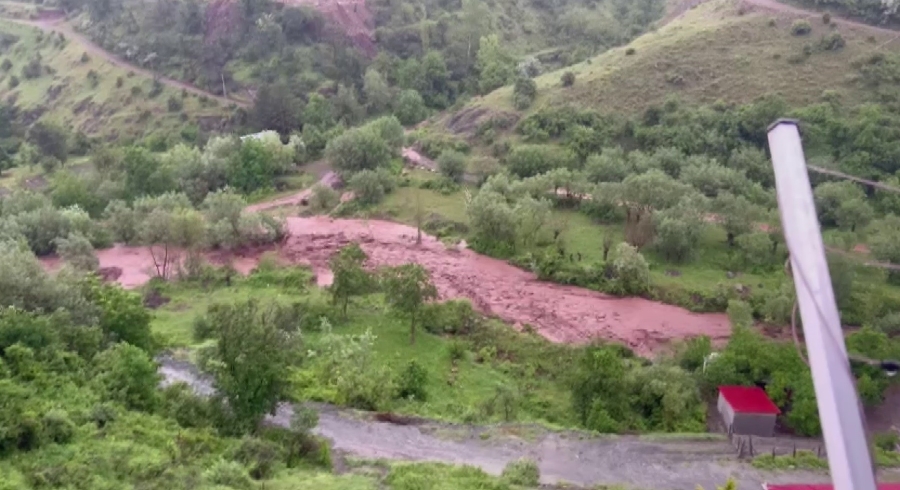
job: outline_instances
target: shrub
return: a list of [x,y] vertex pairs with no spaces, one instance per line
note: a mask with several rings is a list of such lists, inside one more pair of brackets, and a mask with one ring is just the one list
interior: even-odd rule
[[348,185],[353,191],[355,195],[355,199],[363,205],[373,205],[379,203],[384,197],[386,191],[380,177],[376,171],[366,169],[353,175],[349,180]]
[[411,398],[419,401],[423,401],[427,400],[427,393],[426,388],[428,375],[427,370],[414,360],[410,360],[397,379],[397,398]]
[[430,303],[425,305],[421,315],[423,328],[430,333],[438,335],[466,335],[472,333],[478,326],[478,317],[468,300],[462,299],[460,300],[451,300],[440,303]]
[[209,484],[222,486],[240,490],[249,490],[254,486],[252,481],[244,467],[239,463],[231,461],[220,460],[213,465],[210,469],[203,473],[203,477]]
[[846,43],[844,39],[839,32],[832,32],[822,37],[819,43],[819,47],[823,50],[828,51],[837,51],[843,48]]
[[169,112],[177,112],[181,111],[183,107],[183,103],[181,99],[177,98],[174,96],[170,96],[167,100],[167,107]]
[[458,183],[462,182],[464,176],[466,165],[466,159],[465,155],[459,152],[451,150],[444,150],[437,159],[437,163],[441,174],[454,182]]
[[22,76],[26,79],[31,79],[40,77],[43,71],[39,58],[32,58],[22,69]]
[[90,59],[90,58],[87,52],[83,52],[80,59],[81,63],[87,63]]
[[566,71],[561,77],[561,82],[563,87],[569,87],[574,85],[576,78],[575,74],[570,71]]
[[99,75],[96,71],[92,69],[87,73],[86,77],[91,87],[92,88],[96,88],[99,84],[100,79]]
[[138,96],[143,93],[142,92],[142,88],[139,86],[132,86],[130,90],[132,96]]
[[882,433],[876,433],[873,437],[873,443],[876,447],[886,451],[895,451],[900,440],[900,435],[893,432],[886,432]]
[[1,69],[8,72],[13,67],[13,63],[8,59],[4,59],[0,64],[0,69]]
[[535,487],[539,486],[540,481],[540,472],[536,462],[528,458],[521,458],[521,459],[508,463],[503,470],[501,477],[508,484],[526,487]]
[[48,440],[58,444],[65,444],[71,440],[75,431],[75,425],[70,418],[68,414],[65,410],[58,409],[54,409],[47,412],[44,416],[42,422],[44,435]]
[[831,15],[829,12],[825,12],[822,16],[822,17],[823,24],[826,24],[827,25],[831,23]]
[[310,206],[316,210],[329,210],[337,206],[340,200],[340,195],[331,187],[319,184],[316,184],[312,189],[310,200]]
[[520,76],[516,79],[513,92],[514,98],[514,103],[517,110],[524,110],[531,106],[537,94],[537,86],[534,80],[530,78]]
[[809,34],[813,28],[807,20],[797,20],[792,23],[791,29],[791,34],[795,36],[803,36]]
[[280,461],[280,447],[273,442],[252,437],[244,437],[235,452],[233,458],[249,469],[250,475],[253,479],[259,480],[271,478],[274,475],[276,466]]
[[120,75],[116,80],[116,88],[121,88],[124,84],[124,80]]
[[463,341],[459,340],[454,340],[448,344],[447,350],[451,361],[461,360],[464,358],[468,348],[467,344]]
[[20,83],[19,78],[14,75],[11,75],[8,81],[8,87],[11,89],[16,88],[19,84]]
[[158,80],[154,78],[152,85],[151,90],[148,94],[148,98],[154,98],[163,92],[163,87],[162,83]]
[[632,47],[630,47],[625,50],[625,55],[628,56],[634,55],[636,53],[636,49]]

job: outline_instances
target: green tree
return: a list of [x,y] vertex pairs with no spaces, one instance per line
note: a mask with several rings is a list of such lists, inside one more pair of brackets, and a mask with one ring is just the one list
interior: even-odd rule
[[94,249],[89,240],[80,233],[71,233],[66,237],[55,238],[55,245],[57,253],[62,259],[77,269],[89,272],[95,272],[99,267],[99,261],[94,253]]
[[427,118],[428,110],[420,93],[415,90],[409,89],[401,91],[394,108],[394,114],[402,124],[408,126],[416,124]]
[[713,206],[726,232],[728,245],[734,247],[736,237],[752,231],[761,214],[758,209],[742,196],[736,196],[728,192],[722,192],[717,197],[714,202]]
[[212,367],[217,389],[227,402],[227,409],[233,418],[234,424],[229,428],[238,433],[255,431],[264,415],[274,411],[278,402],[286,395],[288,368],[292,365],[299,338],[299,332],[281,330],[276,320],[278,316],[273,312],[277,305],[260,305],[255,299],[231,304],[219,304],[209,309],[208,320],[214,330],[215,346]]
[[174,188],[173,178],[168,168],[163,167],[158,157],[141,147],[132,147],[127,149],[122,162],[125,174],[125,190],[130,198],[159,195]]
[[626,243],[621,243],[614,249],[613,269],[622,291],[624,294],[638,295],[648,291],[650,279],[649,274],[649,266],[642,254],[639,253],[636,248]]
[[247,193],[260,189],[271,187],[274,181],[275,173],[275,159],[271,151],[262,143],[253,139],[249,139],[242,142],[238,151],[232,157],[227,172],[227,178],[229,185]]
[[330,289],[333,304],[341,304],[342,313],[346,317],[348,304],[352,297],[366,294],[373,289],[373,278],[364,268],[364,264],[368,257],[355,241],[343,248],[331,258],[329,263],[333,274],[333,281]]
[[514,104],[517,110],[525,110],[530,107],[537,95],[537,83],[531,78],[523,76],[518,76],[515,81],[513,93]]
[[356,173],[349,179],[348,186],[354,193],[355,199],[361,204],[365,206],[373,205],[380,202],[384,199],[385,191],[378,172],[367,169]]
[[387,165],[391,157],[391,149],[381,135],[372,129],[367,127],[350,129],[329,142],[325,151],[326,158],[330,160],[337,170],[348,176],[363,170],[373,170]]
[[431,281],[428,271],[419,265],[413,263],[384,269],[381,274],[383,287],[388,304],[393,308],[409,316],[410,320],[410,344],[415,343],[418,314],[425,303],[437,297],[437,290]]
[[466,156],[459,152],[452,150],[444,150],[439,156],[437,160],[438,167],[442,175],[457,183],[461,183],[465,174],[466,164]]
[[655,244],[660,251],[668,260],[677,261],[684,261],[689,259],[696,250],[706,225],[706,204],[703,196],[687,195],[675,207],[658,212],[654,215],[656,232]]
[[149,352],[153,346],[150,325],[151,316],[143,305],[140,295],[123,289],[117,285],[105,284],[96,284],[91,298],[100,309],[99,327],[110,342],[123,342]]
[[56,158],[61,162],[66,162],[68,154],[68,134],[61,126],[43,121],[38,121],[28,130],[28,141],[35,145],[43,155]]
[[477,55],[477,67],[479,71],[479,86],[481,93],[487,93],[507,84],[512,80],[515,74],[515,64],[512,58],[501,45],[500,38],[496,33],[481,38]]
[[466,210],[472,232],[472,245],[476,250],[491,255],[504,257],[511,256],[515,251],[518,234],[516,216],[514,211],[503,195],[484,187],[467,202]]
[[[892,214],[873,224],[872,228],[875,232],[868,242],[872,253],[878,260],[893,263],[900,263],[900,218]],[[889,269],[888,274],[889,281],[893,283],[900,283],[900,273]]]
[[362,119],[364,115],[364,108],[360,105],[357,93],[355,88],[351,86],[339,85],[335,96],[331,99],[332,113],[337,121],[349,127],[358,124]]
[[[838,216],[841,215],[845,222],[843,227],[848,228],[853,224],[850,220],[857,217],[861,214],[865,214],[865,211],[859,211],[859,203],[851,204],[849,209],[840,215],[840,208],[847,202],[856,201],[864,203],[865,196],[863,190],[855,183],[844,181],[838,182],[826,182],[816,187],[814,191],[815,200],[820,222],[824,226],[831,226],[838,225]],[[871,209],[868,214],[871,216]]]
[[392,90],[387,81],[381,73],[375,69],[370,67],[366,72],[364,77],[363,90],[366,101],[366,107],[369,114],[380,114],[390,109],[394,95]]
[[603,432],[618,432],[618,419],[626,409],[624,380],[626,368],[616,348],[601,346],[591,346],[584,349],[575,364],[570,387],[573,407],[582,425],[588,428]]
[[106,399],[121,403],[129,409],[151,411],[157,406],[159,399],[158,387],[159,377],[156,364],[144,350],[127,343],[120,343],[100,353],[95,360],[96,369],[94,378],[94,382],[101,387]]
[[290,87],[282,83],[272,85],[266,83],[258,89],[250,115],[253,126],[259,130],[273,130],[283,135],[287,135],[300,127],[301,102],[291,93]]
[[550,145],[518,145],[507,155],[506,160],[510,172],[521,178],[527,178],[546,173],[555,168],[572,168],[575,164],[575,156],[569,150]]
[[302,114],[302,118],[304,125],[316,127],[324,130],[329,128],[335,124],[335,118],[330,101],[318,93],[310,95],[309,100]]
[[843,201],[835,211],[835,220],[837,225],[842,229],[854,232],[859,228],[863,228],[869,224],[874,216],[874,211],[867,201],[860,198],[856,198],[845,201]]

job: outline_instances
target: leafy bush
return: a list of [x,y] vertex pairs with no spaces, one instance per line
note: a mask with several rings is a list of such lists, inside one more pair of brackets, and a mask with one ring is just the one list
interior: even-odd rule
[[458,183],[462,182],[465,173],[466,165],[466,159],[465,155],[459,152],[451,150],[444,150],[437,159],[437,164],[441,174],[454,182]]
[[479,317],[472,307],[470,302],[464,298],[457,300],[450,300],[439,303],[431,303],[424,305],[421,314],[422,318],[421,322],[426,331],[439,335],[467,335],[471,333],[478,327]]
[[397,379],[397,397],[405,399],[410,398],[419,401],[427,401],[427,392],[426,387],[428,383],[428,374],[427,370],[414,360],[410,360]]
[[797,20],[792,23],[791,28],[791,34],[795,36],[804,36],[810,33],[813,28],[807,20]]
[[203,479],[211,485],[219,485],[239,490],[249,490],[255,487],[253,482],[246,470],[240,463],[233,461],[218,460],[213,466],[203,473]]
[[250,476],[254,479],[259,480],[267,479],[272,477],[281,458],[281,448],[273,442],[252,437],[244,437],[234,452],[233,459],[241,463],[249,469]]
[[18,77],[14,75],[11,75],[8,80],[8,86],[11,90],[12,89],[16,88],[19,84],[20,82]]
[[822,22],[827,25],[831,23],[831,15],[829,12],[825,12],[822,16]]
[[513,94],[515,107],[519,110],[524,110],[531,106],[537,94],[537,87],[536,83],[533,79],[526,77],[518,77],[515,82]]
[[47,412],[42,419],[43,431],[44,437],[50,441],[59,444],[64,444],[70,441],[74,435],[75,429],[75,425],[70,418],[67,412],[61,409],[54,409]]
[[561,77],[561,82],[563,87],[569,87],[574,85],[576,78],[575,74],[570,71],[565,71]]
[[516,485],[530,488],[539,486],[540,482],[540,472],[537,464],[534,460],[527,458],[521,458],[517,460],[509,463],[504,468],[501,477],[504,481],[512,485]]
[[0,64],[0,70],[7,72],[11,70],[13,66],[13,63],[8,59],[4,59]]
[[636,52],[635,48],[631,47],[630,47],[625,50],[625,55],[628,56],[634,55]]
[[87,52],[83,52],[80,59],[81,63],[86,63],[91,60]]
[[820,49],[828,51],[837,51],[841,49],[845,46],[846,42],[839,32],[832,32],[824,36],[823,36],[819,42]]
[[386,192],[382,179],[377,172],[367,169],[354,174],[351,178],[348,183],[349,188],[353,190],[355,198],[359,203],[365,206],[373,205],[382,201]]
[[183,101],[175,96],[170,96],[167,100],[167,108],[169,112],[180,112],[183,108]]

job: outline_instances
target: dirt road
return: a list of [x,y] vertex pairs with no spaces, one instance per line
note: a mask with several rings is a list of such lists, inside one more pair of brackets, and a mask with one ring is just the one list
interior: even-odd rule
[[[313,432],[330,440],[334,449],[362,458],[440,462],[478,467],[491,474],[499,475],[506,464],[522,457],[533,458],[539,465],[542,483],[550,484],[567,482],[582,486],[603,485],[622,485],[635,488],[662,488],[674,490],[695,490],[698,484],[709,490],[721,485],[730,477],[737,479],[739,490],[758,490],[763,482],[829,482],[828,476],[820,473],[796,472],[773,474],[760,471],[736,461],[733,450],[727,440],[696,440],[672,438],[599,437],[573,432],[553,432],[534,426],[509,425],[491,426],[468,426],[431,422],[412,425],[399,425],[374,421],[357,413],[321,404],[309,405],[319,412],[319,423]],[[189,364],[164,357],[158,359],[164,384],[185,382],[201,396],[214,394],[213,383]],[[289,427],[294,407],[283,403],[266,422],[281,427]],[[512,435],[526,433],[527,439]]]
[[217,95],[185,82],[163,76],[155,73],[151,70],[140,67],[104,49],[73,29],[62,17],[34,20],[17,19],[4,17],[3,20],[40,29],[47,32],[61,32],[69,39],[81,44],[89,54],[102,58],[112,64],[149,78],[158,80],[163,84],[179,90],[183,90],[201,96],[216,100],[225,105],[234,104],[244,107],[249,107],[250,103],[244,100]]

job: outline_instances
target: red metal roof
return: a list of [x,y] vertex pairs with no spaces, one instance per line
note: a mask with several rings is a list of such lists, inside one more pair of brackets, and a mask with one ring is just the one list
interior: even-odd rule
[[[765,490],[833,490],[833,486],[829,484],[800,484],[778,485],[771,485],[767,484],[763,486]],[[900,490],[900,483],[881,483],[876,487],[880,490]]]
[[729,404],[736,413],[772,414],[776,415],[781,413],[777,406],[770,400],[765,391],[758,387],[738,386],[720,386],[719,391],[722,396]]

